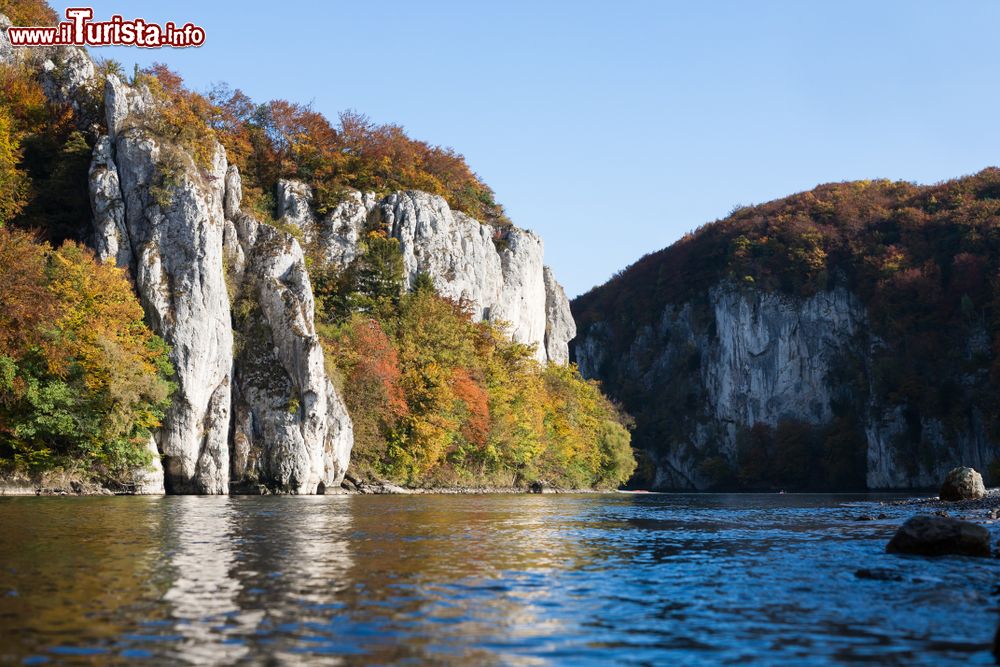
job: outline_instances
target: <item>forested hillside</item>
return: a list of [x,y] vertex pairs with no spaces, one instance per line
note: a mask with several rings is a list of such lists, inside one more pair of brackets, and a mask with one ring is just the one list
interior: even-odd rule
[[[698,450],[690,471],[702,486],[842,488],[868,485],[909,485],[930,477],[930,471],[973,450],[991,465],[1000,435],[1000,355],[1000,170],[991,168],[974,175],[930,186],[884,181],[862,181],[831,184],[762,205],[738,208],[726,219],[706,225],[667,248],[643,258],[606,283],[573,301],[573,310],[582,333],[576,345],[577,357],[586,356],[590,371],[637,418],[637,446],[659,457],[664,451]],[[734,364],[734,345],[747,347],[743,366],[733,366],[733,377],[755,371],[751,353],[760,355],[796,339],[807,310],[821,297],[831,304],[817,322],[827,318],[829,332],[837,328],[836,316],[846,318],[835,361],[826,370],[822,385],[833,393],[816,415],[793,409],[791,395],[804,389],[801,361],[787,356],[761,377],[770,384],[724,400],[743,401],[747,414],[769,415],[759,422],[742,423],[731,452],[701,448],[693,422],[715,390],[706,384],[720,359]],[[877,469],[890,458],[901,473],[892,479]],[[665,366],[685,371],[668,378],[658,375]],[[767,398],[773,407],[752,408],[752,401]],[[762,319],[769,307],[776,313],[771,324]],[[727,303],[752,310],[725,312]],[[788,381],[787,396],[772,384]],[[732,337],[732,326],[746,327],[742,334]],[[709,405],[706,424],[716,423]],[[668,363],[660,354],[665,349],[673,355]]]
[[[332,262],[309,231],[279,213],[276,189],[289,178],[308,185],[312,215],[325,216],[358,191],[377,197],[402,189],[440,195],[451,208],[485,224],[490,252],[503,253],[512,226],[492,193],[456,152],[409,138],[399,126],[375,124],[356,112],[344,112],[334,124],[311,108],[281,100],[258,103],[223,85],[202,94],[186,89],[180,76],[163,66],[127,73],[114,61],[91,62],[76,52],[15,54],[0,66],[0,252],[25,255],[0,267],[0,301],[11,317],[35,319],[2,324],[23,332],[23,340],[1,335],[0,458],[7,470],[30,474],[58,468],[78,468],[103,480],[149,462],[151,433],[171,418],[171,348],[150,331],[149,322],[176,337],[174,312],[187,293],[160,293],[188,275],[165,276],[153,291],[134,282],[143,268],[127,238],[154,228],[203,224],[183,219],[177,193],[193,190],[211,208],[203,189],[217,188],[218,144],[241,182],[238,195],[226,189],[226,219],[216,222],[247,229],[272,228],[273,250],[293,258],[299,245],[308,276],[301,299],[309,327],[315,300],[315,322],[327,361],[326,372],[347,404],[354,427],[354,469],[361,474],[414,485],[526,485],[535,482],[571,487],[614,487],[626,480],[634,468],[626,417],[572,367],[539,362],[537,349],[511,341],[507,323],[474,318],[467,301],[442,297],[429,275],[408,286],[399,242],[372,221],[357,244],[357,257],[345,265]],[[231,304],[232,355],[245,367],[273,364],[274,330],[264,320],[261,293],[241,254],[238,280],[229,238],[224,263],[194,269],[223,274],[227,296],[211,295],[212,304]],[[142,112],[124,116],[117,134],[148,138],[156,146],[153,179],[128,199],[123,181],[146,177],[118,175],[106,142],[109,93],[122,85],[149,99]],[[94,216],[117,212],[119,225],[141,225],[116,241],[120,268],[96,261],[86,246],[95,242]],[[268,419],[305,424],[295,372],[275,371],[292,393]],[[19,24],[52,21],[52,13],[42,3],[18,2],[0,9]],[[265,476],[242,481],[245,487],[289,487]],[[245,261],[271,261],[248,241]],[[210,489],[224,488],[225,481],[213,474]],[[51,56],[60,62],[49,68],[40,61]],[[230,197],[239,210],[229,217]],[[62,274],[74,266],[72,281]]]

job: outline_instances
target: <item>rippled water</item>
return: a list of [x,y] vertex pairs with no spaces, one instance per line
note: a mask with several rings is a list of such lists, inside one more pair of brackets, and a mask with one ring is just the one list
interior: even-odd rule
[[[988,648],[997,624],[997,561],[987,559],[886,556],[883,545],[913,508],[884,506],[863,497],[801,495],[610,495],[568,496],[408,496],[85,498],[0,498],[0,664],[80,663],[407,664],[695,664],[754,663],[800,665],[869,661],[884,664],[993,664]],[[856,578],[858,568],[891,568],[901,582]],[[858,522],[855,516],[885,511],[885,520]]]

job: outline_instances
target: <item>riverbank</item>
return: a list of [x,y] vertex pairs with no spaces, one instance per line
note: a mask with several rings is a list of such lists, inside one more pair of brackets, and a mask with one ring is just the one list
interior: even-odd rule
[[[541,494],[593,494],[612,493],[611,489],[573,489],[556,487],[537,482],[526,486],[407,487],[385,480],[361,480],[349,474],[339,488],[326,490],[325,495],[496,495]],[[67,472],[55,472],[32,478],[22,475],[0,476],[0,496],[87,496],[138,495],[132,489],[107,485],[87,479],[79,474]],[[944,501],[936,497],[919,497],[882,501],[878,504],[885,506],[908,507],[919,513],[946,512],[970,519],[1000,519],[1000,488],[987,489],[987,494],[982,500]],[[246,490],[229,494],[250,496],[272,494],[264,487],[260,487],[259,493]]]
[[66,472],[57,472],[46,474],[33,478],[21,475],[0,476],[0,497],[7,496],[52,496],[85,495],[89,496],[132,495],[125,490],[117,492],[106,486],[87,479],[77,474]]
[[1000,519],[1000,488],[989,488],[984,498],[954,501],[945,501],[938,498],[914,498],[883,502],[882,505],[909,507],[918,513],[945,513],[968,519],[986,519],[993,520]]
[[[339,488],[326,490],[326,495],[475,495],[502,494],[592,494],[607,493],[611,490],[587,489],[567,489],[536,483],[523,487],[481,486],[459,487],[425,487],[409,488],[383,480],[361,480],[348,476]],[[48,474],[34,478],[18,475],[0,477],[0,496],[92,496],[137,495],[132,489],[121,487],[116,488],[86,479],[73,473],[60,472]],[[245,491],[229,495],[271,495],[264,486],[257,493]]]

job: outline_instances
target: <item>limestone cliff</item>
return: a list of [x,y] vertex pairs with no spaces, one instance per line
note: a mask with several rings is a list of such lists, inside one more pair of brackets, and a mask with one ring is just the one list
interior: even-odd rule
[[[223,149],[217,145],[207,173],[202,173],[184,151],[171,152],[185,163],[167,186],[168,199],[154,197],[155,188],[162,186],[161,153],[170,148],[145,127],[144,117],[157,112],[152,96],[143,88],[131,88],[112,76],[108,81],[105,99],[112,159],[103,140],[98,142],[93,173],[117,174],[121,191],[93,190],[94,209],[99,217],[103,211],[124,210],[124,238],[117,222],[101,225],[108,234],[96,245],[99,251],[118,261],[126,260],[151,327],[171,346],[171,358],[177,374],[178,391],[156,439],[164,462],[167,489],[175,492],[227,493],[229,478],[229,450],[228,446],[233,342],[228,298],[222,273],[223,199],[227,164]],[[95,177],[91,181],[106,184],[113,179]]]
[[[88,241],[100,259],[128,269],[150,327],[169,344],[177,391],[150,448],[155,450],[153,469],[135,472],[136,491],[212,494],[273,492],[315,493],[338,487],[347,469],[353,440],[352,424],[344,404],[326,374],[323,353],[315,328],[313,294],[302,247],[294,236],[243,211],[240,175],[221,145],[210,137],[208,154],[165,120],[163,97],[144,84],[129,85],[112,74],[102,79],[86,51],[75,47],[12,49],[3,30],[10,23],[0,14],[0,62],[20,62],[37,72],[50,101],[71,106],[80,129],[94,146],[88,177],[94,229]],[[412,190],[382,197],[354,191],[323,217],[315,215],[308,185],[282,180],[277,187],[277,215],[304,230],[307,243],[316,244],[330,261],[343,266],[355,258],[364,233],[382,228],[401,241],[408,284],[421,273],[429,274],[443,295],[469,303],[475,318],[506,322],[512,339],[534,346],[539,361],[568,362],[568,342],[576,332],[565,294],[543,262],[543,243],[535,233],[512,227],[494,228],[451,209],[443,198]]]
[[95,132],[101,121],[99,107],[94,101],[99,98],[98,84],[94,63],[85,49],[73,46],[57,46],[18,48],[12,46],[5,31],[12,24],[6,15],[0,13],[0,63],[20,63],[38,72],[46,97],[53,103],[70,105],[74,109],[77,125],[83,130]]
[[568,343],[575,333],[568,300],[549,269],[543,265],[544,246],[541,239],[532,232],[514,227],[498,228],[483,224],[458,211],[452,211],[443,197],[416,191],[396,192],[380,199],[371,193],[353,192],[322,218],[312,211],[312,194],[307,185],[294,181],[280,181],[277,193],[279,216],[302,229],[308,242],[317,242],[326,258],[343,266],[356,256],[358,242],[366,230],[381,229],[400,241],[407,284],[412,285],[419,273],[429,274],[441,294],[452,299],[464,300],[470,305],[474,319],[507,322],[512,340],[535,346],[538,360],[565,363],[568,359]]
[[[91,191],[95,220],[95,248],[99,256],[129,268],[151,327],[169,343],[179,390],[157,436],[168,491],[210,493],[278,491],[309,494],[338,486],[346,470],[352,439],[351,423],[341,400],[326,377],[320,345],[313,328],[313,296],[300,247],[293,238],[240,212],[239,175],[227,163],[224,150],[217,143],[209,168],[196,165],[188,152],[155,135],[146,121],[159,110],[145,87],[130,87],[111,76],[108,81],[105,102],[109,135],[97,140],[91,171]],[[235,319],[238,327],[235,347],[229,287],[243,310]]]
[[296,239],[239,211],[239,173],[232,167],[227,180],[227,236],[235,234],[235,240],[226,243],[228,264],[237,295],[234,322],[237,328],[237,350],[234,369],[233,490],[265,489],[310,494],[340,485],[347,468],[352,441],[352,427],[346,408],[325,373],[323,351],[315,331],[313,295],[302,251]]
[[549,267],[544,267],[543,276],[546,294],[546,322],[545,341],[546,353],[549,361],[565,365],[569,360],[568,342],[576,337],[576,325],[571,312],[570,303],[561,285],[557,282],[553,273]]
[[[964,423],[947,425],[937,418],[908,419],[906,406],[889,404],[874,391],[878,351],[886,344],[871,332],[865,306],[856,295],[841,287],[803,298],[739,286],[723,280],[702,297],[665,306],[654,324],[638,325],[624,341],[616,336],[607,322],[592,322],[579,336],[574,346],[574,355],[584,376],[602,379],[639,417],[637,443],[648,451],[656,470],[649,481],[658,489],[704,489],[710,487],[713,460],[736,465],[738,439],[757,423],[775,427],[788,420],[823,427],[846,413],[858,418],[864,484],[873,489],[935,486],[959,462],[985,471],[1000,452],[995,442],[990,442],[976,408],[969,406]],[[907,442],[922,443],[922,454],[916,457]]]

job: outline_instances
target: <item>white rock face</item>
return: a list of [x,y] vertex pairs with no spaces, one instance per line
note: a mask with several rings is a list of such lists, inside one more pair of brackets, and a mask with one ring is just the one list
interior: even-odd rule
[[92,245],[99,260],[113,262],[122,267],[131,266],[133,259],[125,219],[125,209],[117,167],[113,158],[113,147],[109,136],[101,136],[95,145],[89,173],[89,187],[94,218],[94,237]]
[[[98,234],[107,241],[102,252],[107,258],[115,244],[115,259],[127,259],[150,327],[171,345],[171,360],[175,368],[178,389],[156,439],[165,464],[166,486],[169,491],[217,494],[229,491],[229,447],[230,378],[233,345],[228,297],[222,271],[223,211],[223,189],[227,166],[224,151],[218,145],[205,179],[191,163],[169,187],[169,202],[156,202],[149,189],[163,185],[158,165],[162,148],[159,140],[135,121],[143,114],[156,113],[147,90],[134,90],[111,76],[108,81],[105,101],[116,169],[125,212],[125,229],[129,247],[124,249],[118,225],[111,214],[100,227],[110,233]],[[95,211],[116,211],[120,202],[100,190],[110,184],[110,177],[99,176],[91,181],[98,186],[92,193]],[[94,173],[100,172],[102,159],[106,175],[111,173],[110,156],[103,150],[95,161]]]
[[543,271],[543,243],[540,237],[529,231],[512,228],[506,232],[503,241],[507,243],[500,251],[503,282],[500,297],[495,306],[486,305],[490,310],[490,319],[509,323],[512,340],[536,346],[536,356],[543,363],[546,359],[545,335],[546,331],[546,295]]
[[428,274],[441,295],[468,303],[475,321],[488,319],[507,323],[512,340],[535,346],[537,360],[566,363],[568,359],[568,341],[575,330],[565,295],[550,273],[548,290],[543,265],[544,248],[541,239],[532,232],[515,228],[500,232],[450,208],[444,198],[417,191],[396,192],[378,201],[371,193],[353,193],[320,221],[311,210],[311,192],[305,184],[283,180],[278,187],[278,211],[286,221],[304,228],[307,241],[317,240],[328,259],[343,266],[357,256],[357,246],[366,229],[383,229],[400,241],[407,284],[411,288],[420,272]]
[[[612,356],[612,329],[602,321],[590,326],[575,344],[576,358],[583,376],[605,380],[616,375],[636,378],[649,394],[664,400],[679,400],[670,391],[676,377],[694,389],[691,406],[681,404],[672,414],[672,439],[656,453],[656,486],[663,488],[705,488],[707,482],[698,465],[710,453],[734,461],[737,433],[758,423],[774,426],[786,419],[821,425],[833,420],[833,404],[839,399],[851,400],[855,392],[842,371],[849,360],[870,379],[876,342],[871,340],[866,310],[860,299],[842,287],[804,298],[744,289],[723,282],[707,294],[710,322],[700,321],[691,302],[666,308],[657,326],[638,328],[626,352],[619,358]],[[914,425],[907,423],[904,407],[879,405],[871,398],[860,408],[867,448],[866,486],[873,489],[926,487],[936,485],[957,462],[984,470],[996,456],[996,446],[988,440],[982,419],[973,408],[965,428],[951,433],[938,419],[922,417],[915,427],[936,457],[912,467],[913,453],[901,453],[899,442]]]
[[[315,331],[313,295],[301,248],[295,239],[241,212],[242,187],[238,169],[227,165],[224,150],[219,145],[206,176],[178,146],[166,146],[146,129],[145,115],[157,113],[154,101],[145,88],[134,89],[111,77],[105,94],[110,136],[98,140],[89,178],[95,219],[95,246],[100,257],[130,268],[150,326],[170,344],[179,388],[155,441],[166,465],[159,483],[173,493],[218,493],[237,492],[315,493],[338,487],[346,471],[353,442],[353,428],[344,404],[326,375],[322,348]],[[238,297],[239,352],[235,358],[229,293]],[[177,175],[165,184],[159,165],[162,159],[172,159]],[[144,479],[143,488],[156,489],[155,470]]]
[[349,465],[351,452],[353,447],[353,426],[345,403],[327,377],[325,384],[327,398],[326,411],[326,437],[323,449],[323,481],[324,491],[338,488],[345,477]]
[[255,232],[246,231],[244,238],[253,238],[253,244],[245,249],[247,263],[239,298],[256,304],[248,314],[241,315],[240,342],[241,350],[236,359],[233,485],[258,486],[273,491],[310,494],[339,486],[347,467],[353,439],[352,427],[344,406],[325,374],[323,351],[314,327],[314,301],[302,251],[294,237],[262,224]]
[[816,424],[827,422],[832,417],[831,404],[833,396],[828,374],[838,364],[854,333],[867,322],[863,304],[846,290],[839,288],[829,292],[820,292],[805,300],[792,299],[776,293],[747,293],[723,289],[713,290],[710,298],[714,309],[717,337],[703,368],[703,380],[715,418],[723,422],[747,425],[765,423],[773,426],[783,419],[794,419]]
[[14,48],[11,44],[7,35],[7,28],[13,24],[6,15],[0,13],[0,63],[10,64],[14,62],[17,56]]
[[241,211],[242,195],[242,183],[238,168],[234,165],[230,165],[227,170],[225,179],[224,190],[224,203],[223,205],[224,215],[227,221],[236,220]]
[[562,287],[556,280],[553,273],[549,267],[543,267],[543,274],[546,296],[546,328],[545,341],[546,353],[549,361],[563,365],[569,363],[569,341],[576,337],[576,325],[571,312],[570,303]]
[[133,491],[134,495],[161,495],[165,494],[164,471],[155,439],[151,437],[147,444],[147,448],[152,458],[149,468],[137,470],[133,474],[133,479],[135,486]]

